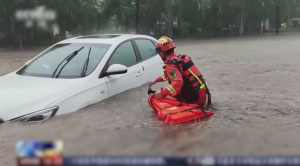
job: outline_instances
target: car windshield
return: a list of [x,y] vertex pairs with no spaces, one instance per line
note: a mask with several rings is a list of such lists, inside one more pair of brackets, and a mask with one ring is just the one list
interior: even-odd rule
[[37,58],[26,66],[25,66],[16,73],[22,75],[40,77],[47,77],[51,78],[56,69],[61,62],[69,55],[75,51],[83,47],[73,59],[72,59],[63,67],[66,62],[62,63],[58,69],[56,75],[58,74],[60,69],[63,68],[58,78],[78,78],[82,77],[81,73],[82,73],[85,63],[88,57],[89,51],[91,47],[88,66],[86,72],[86,76],[90,75],[96,68],[99,63],[111,45],[109,44],[101,44],[79,43],[70,43],[66,44],[58,44],[52,47],[48,50],[43,53]]

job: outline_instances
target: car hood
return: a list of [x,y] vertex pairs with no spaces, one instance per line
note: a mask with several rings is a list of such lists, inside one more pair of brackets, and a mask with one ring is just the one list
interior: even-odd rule
[[0,117],[5,121],[37,111],[42,110],[55,101],[67,95],[80,89],[86,85],[86,79],[58,79],[37,77],[23,76],[13,73],[5,76],[0,77]]

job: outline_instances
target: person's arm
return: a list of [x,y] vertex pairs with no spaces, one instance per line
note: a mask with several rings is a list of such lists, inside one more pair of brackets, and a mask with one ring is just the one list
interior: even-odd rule
[[154,81],[150,81],[148,85],[150,87],[158,82],[162,82],[166,81],[166,79],[164,75],[157,77]]
[[170,77],[170,85],[166,87],[161,89],[162,96],[163,95],[167,95],[173,97],[180,93],[181,89],[183,85],[182,73],[178,69],[174,64],[170,64],[166,65],[166,74],[169,79]]
[[154,80],[157,82],[162,82],[166,81],[165,75],[163,74],[163,75],[159,76]]

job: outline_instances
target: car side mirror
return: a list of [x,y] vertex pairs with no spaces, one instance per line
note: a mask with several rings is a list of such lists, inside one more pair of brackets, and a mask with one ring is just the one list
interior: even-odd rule
[[127,73],[128,68],[126,66],[119,64],[115,64],[111,65],[105,73],[105,76],[114,75],[123,74]]

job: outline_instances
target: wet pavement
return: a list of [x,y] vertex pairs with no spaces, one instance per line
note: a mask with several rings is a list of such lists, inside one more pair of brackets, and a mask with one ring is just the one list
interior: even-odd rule
[[[193,121],[188,123],[175,125],[167,125],[157,118],[153,110],[147,104],[147,85],[123,93],[74,113],[58,116],[42,124],[17,124],[1,125],[0,130],[0,165],[14,165],[14,146],[16,141],[24,139],[49,140],[63,139],[65,146],[65,155],[202,155],[206,154],[211,155],[300,155],[300,119],[300,94],[299,78],[300,67],[299,63],[300,55],[299,40],[300,35],[291,35],[284,34],[277,36],[253,37],[197,41],[192,39],[178,45],[177,52],[189,55],[199,67],[208,83],[212,94],[213,110],[216,114],[209,119]],[[0,75],[13,71],[18,68],[37,52],[24,51],[7,53],[2,51],[0,55]],[[156,89],[164,84],[157,84]]]

